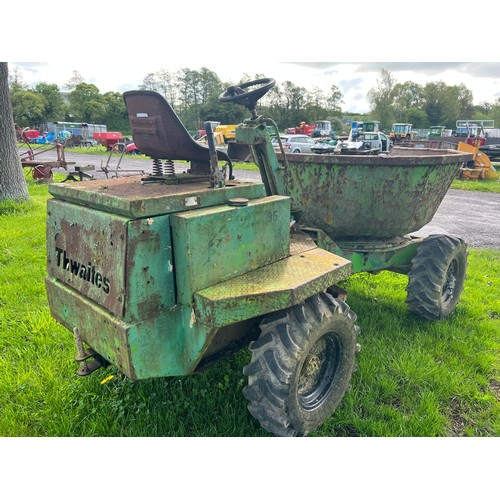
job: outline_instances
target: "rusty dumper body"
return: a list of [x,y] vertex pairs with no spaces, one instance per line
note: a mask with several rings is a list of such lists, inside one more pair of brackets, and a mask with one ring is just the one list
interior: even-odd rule
[[[407,235],[429,222],[466,155],[451,152],[419,152],[418,156],[357,157],[314,155],[276,155],[269,139],[268,120],[256,114],[256,101],[275,84],[273,79],[263,79],[227,89],[220,100],[246,105],[252,116],[236,129],[237,142],[248,146],[262,173],[262,182],[252,183],[234,180],[231,159],[209,142],[208,148],[194,142],[165,99],[152,91],[133,91],[124,93],[135,143],[155,162],[150,176],[51,185],[47,225],[48,275],[46,285],[52,315],[74,334],[82,376],[109,362],[132,379],[185,375],[196,372],[228,352],[248,344],[253,358],[243,370],[249,381],[244,391],[252,415],[271,433],[284,436],[305,435],[319,427],[340,402],[349,385],[358,348],[356,316],[347,305],[337,284],[356,272],[386,269],[409,274],[408,303],[411,311],[435,320],[451,313],[460,295],[466,263],[465,243],[455,238],[438,236],[422,239]],[[427,290],[426,277],[420,269],[436,250],[441,255],[441,289]],[[176,173],[173,160],[188,160],[188,172]]]

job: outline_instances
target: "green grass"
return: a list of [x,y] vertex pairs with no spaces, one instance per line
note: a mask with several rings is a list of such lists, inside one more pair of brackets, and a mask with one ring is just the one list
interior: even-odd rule
[[489,192],[500,193],[500,178],[496,179],[464,180],[455,179],[452,183],[451,188],[463,190],[474,191]]
[[[94,145],[96,146],[82,146],[66,147],[64,151],[78,153],[97,154],[101,153],[106,154],[107,152],[106,148],[99,144]],[[39,151],[54,150],[54,144],[31,144],[31,149]],[[27,144],[23,142],[18,142],[17,145],[21,150],[28,150],[29,148]]]
[[[241,390],[247,384],[241,368],[250,361],[249,352],[245,349],[198,375],[136,382],[128,380],[111,366],[85,378],[76,376],[75,350],[72,335],[50,316],[45,291],[45,204],[48,197],[47,186],[35,184],[28,178],[31,202],[22,204],[0,203],[0,378],[0,436],[268,436],[248,412]],[[325,436],[498,436],[500,432],[500,297],[500,251],[471,249],[466,287],[456,313],[446,321],[430,322],[408,315],[404,302],[407,277],[386,272],[375,275],[357,274],[342,284],[349,292],[348,302],[358,316],[362,349],[358,356],[358,369],[352,380],[352,387],[337,410],[314,435]]]

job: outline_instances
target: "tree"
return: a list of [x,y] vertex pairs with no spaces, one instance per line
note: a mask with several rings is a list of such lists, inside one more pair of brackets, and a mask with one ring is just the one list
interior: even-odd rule
[[446,84],[441,81],[437,82],[430,82],[425,85],[424,90],[424,96],[425,100],[424,109],[428,118],[430,126],[437,125],[444,125],[450,128],[454,128],[454,124],[450,124],[446,122],[446,105],[447,105],[445,96],[446,92]]
[[380,72],[380,77],[377,81],[377,86],[370,90],[367,97],[371,105],[371,113],[375,118],[381,122],[382,128],[390,129],[394,120],[394,110],[393,106],[394,100],[394,91],[396,82],[389,70],[382,68]]
[[489,115],[492,110],[493,106],[494,105],[490,103],[485,101],[481,101],[478,106],[477,104],[475,107],[475,113],[479,115],[477,116],[473,116],[473,118],[481,119],[485,118]]
[[200,122],[211,121],[219,121],[224,124],[237,124],[243,122],[245,118],[247,118],[248,113],[244,107],[220,102],[217,97],[212,97],[207,103],[201,106],[200,111]]
[[185,123],[188,129],[192,128],[197,129],[200,123],[200,102],[198,90],[199,76],[197,72],[188,68],[182,68],[179,73],[177,78],[179,94],[180,108],[179,112],[181,120]]
[[277,123],[278,128],[284,128],[285,126],[289,126],[287,118],[286,120],[286,115],[283,111],[283,107],[284,97],[283,92],[279,84],[276,84],[259,102],[262,109],[259,107],[258,114],[263,114],[263,109],[265,109],[267,116]]
[[368,92],[368,101],[371,106],[371,115],[381,122],[382,128],[390,129],[394,120],[394,89],[397,82],[388,69],[382,68],[380,71],[380,77],[377,81],[377,86]]
[[308,111],[308,116],[315,120],[325,119],[326,111],[326,100],[324,96],[323,92],[319,87],[314,87],[312,91],[307,94],[308,100],[306,107]]
[[152,90],[161,93],[167,100],[171,106],[175,109],[177,102],[177,89],[175,83],[175,78],[169,70],[161,69],[155,73],[151,73],[147,74],[139,88],[145,90]]
[[44,120],[47,122],[57,120],[62,113],[63,105],[63,100],[59,88],[56,84],[52,84],[41,82],[34,87],[34,91],[44,97],[45,99]]
[[8,64],[5,62],[0,62],[0,201],[11,200],[19,202],[24,201],[29,199],[27,188],[17,146],[15,128],[9,91],[8,76]]
[[490,112],[489,117],[495,121],[495,125],[500,123],[500,98],[497,98],[491,108]]
[[407,118],[403,123],[411,123],[415,129],[424,128],[428,128],[429,126],[427,116],[424,110],[416,108],[410,108],[406,114]]
[[460,108],[458,119],[467,119],[471,118],[474,111],[473,98],[473,92],[469,89],[462,83],[457,87],[458,91],[458,100]]
[[423,108],[427,115],[429,125],[444,125],[448,128],[454,128],[458,119],[468,119],[472,118],[474,111],[472,92],[463,84],[451,86],[446,85],[443,81],[427,83],[424,88],[424,104]]
[[307,92],[305,88],[296,86],[290,81],[285,81],[283,85],[283,96],[285,105],[283,111],[288,120],[288,126],[297,125],[302,121],[308,121],[308,117],[306,116],[305,107],[307,95]]
[[20,69],[15,65],[9,73],[9,84],[10,92],[12,93],[15,91],[24,90],[28,90],[28,86],[23,82],[22,75]]
[[205,67],[202,67],[198,73],[199,77],[199,90],[201,102],[202,104],[206,104],[209,100],[214,98],[217,99],[220,94],[223,90],[223,86],[221,81],[217,75],[212,71]]
[[128,113],[121,93],[117,92],[107,92],[101,96],[102,107],[102,111],[100,115],[96,116],[98,123],[102,123],[107,125],[108,129],[121,131],[128,130],[130,126],[129,123]]
[[341,134],[343,131],[344,125],[341,118],[339,117],[335,117],[335,116],[330,119],[332,126],[332,130],[333,130]]
[[[425,116],[422,115],[421,110],[424,101],[423,96],[423,87],[416,83],[410,81],[402,84],[398,83],[394,86],[394,105],[395,119],[400,122],[411,123],[417,128],[425,125]],[[419,123],[415,123],[415,119],[410,117],[415,117],[419,117]]]
[[24,90],[16,91],[11,94],[11,102],[13,117],[16,123],[23,126],[33,126],[40,123],[43,119],[46,105],[46,100],[42,95],[30,90]]
[[379,120],[383,128],[390,129],[394,120],[394,89],[396,85],[396,81],[388,69],[382,68],[380,71],[380,79],[377,80],[377,86],[368,92],[368,101],[371,106],[371,114],[375,119]]
[[99,92],[99,90],[95,85],[86,83],[78,83],[73,91],[68,94],[68,98],[75,117],[75,121],[78,120],[89,123],[93,123],[95,118],[96,117],[102,114],[102,97]]
[[84,79],[80,73],[74,69],[72,77],[70,79],[67,83],[63,85],[63,88],[68,91],[73,91],[79,84],[84,83]]
[[338,117],[342,116],[342,104],[344,103],[343,99],[343,95],[340,90],[336,85],[332,85],[326,99],[327,108],[330,115],[336,116]]

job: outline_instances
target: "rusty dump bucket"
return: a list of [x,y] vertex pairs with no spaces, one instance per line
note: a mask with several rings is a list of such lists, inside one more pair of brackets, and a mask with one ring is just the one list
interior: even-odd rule
[[[395,238],[419,230],[431,220],[463,163],[472,159],[472,155],[451,150],[395,148],[389,154],[377,156],[317,155],[297,154],[287,155],[288,167],[283,171],[293,208],[299,212],[301,223],[324,231],[333,239],[338,240]],[[278,159],[283,166],[283,156],[278,154]]]

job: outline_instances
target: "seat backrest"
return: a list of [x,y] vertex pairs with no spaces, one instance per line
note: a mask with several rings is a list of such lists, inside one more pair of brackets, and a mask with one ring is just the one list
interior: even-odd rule
[[[208,171],[210,167],[210,155],[208,147],[198,143],[193,139],[173,109],[165,98],[157,92],[145,90],[126,91],[123,96],[128,112],[131,129],[135,145],[141,152],[154,159],[169,160],[185,160],[191,162],[192,169],[199,171]],[[217,150],[218,160],[230,161],[229,157],[226,152]]]

